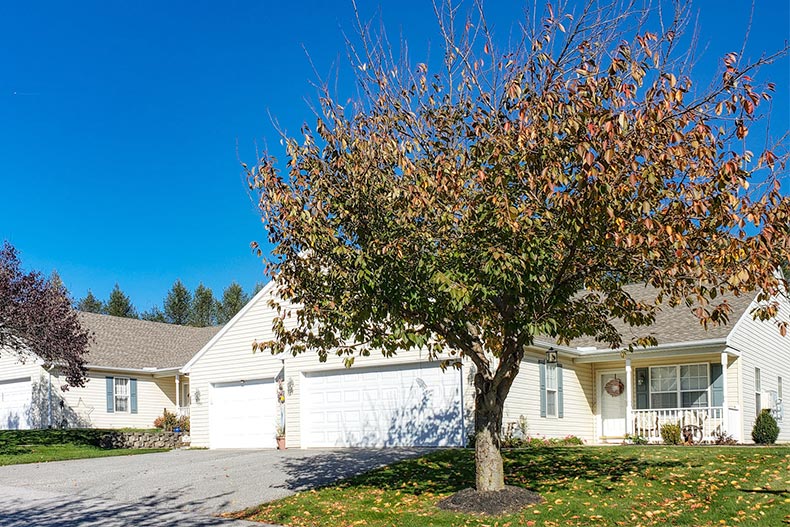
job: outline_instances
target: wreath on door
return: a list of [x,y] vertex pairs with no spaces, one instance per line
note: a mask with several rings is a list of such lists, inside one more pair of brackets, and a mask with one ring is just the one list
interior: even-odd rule
[[606,383],[604,388],[607,393],[613,397],[621,396],[624,390],[624,385],[620,379],[615,378],[610,380]]

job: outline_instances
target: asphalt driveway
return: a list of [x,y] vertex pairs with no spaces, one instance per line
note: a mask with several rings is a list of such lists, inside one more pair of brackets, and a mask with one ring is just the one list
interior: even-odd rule
[[[344,450],[178,450],[164,453],[91,459],[0,467],[0,526],[44,525],[166,525],[172,518],[172,526],[226,525],[210,516],[218,513],[234,511],[280,498],[425,452],[420,449],[348,449]],[[227,525],[242,525],[244,522],[227,522]]]

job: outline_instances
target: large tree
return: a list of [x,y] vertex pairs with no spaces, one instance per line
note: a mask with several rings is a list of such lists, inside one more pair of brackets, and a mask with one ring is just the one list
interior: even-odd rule
[[164,312],[168,322],[173,324],[186,325],[189,321],[191,310],[192,296],[188,289],[183,284],[178,278],[168,293],[164,302]]
[[249,300],[249,298],[240,285],[234,281],[228,287],[224,289],[222,299],[218,306],[217,320],[219,324],[225,324],[242,309]]
[[76,304],[76,309],[80,311],[92,313],[105,313],[106,309],[104,303],[95,296],[90,289],[89,289],[85,297],[79,300]]
[[[745,139],[774,87],[755,81],[756,67],[774,59],[775,54],[748,64],[738,52],[723,56],[717,77],[696,83],[682,30],[690,13],[639,12],[627,3],[605,4],[590,0],[568,14],[548,6],[542,17],[528,14],[506,48],[501,48],[479,13],[459,23],[456,8],[437,9],[444,46],[440,67],[395,60],[384,38],[360,24],[360,44],[350,44],[349,54],[358,77],[358,98],[350,103],[321,87],[315,126],[304,125],[300,138],[283,135],[288,160],[284,168],[268,151],[248,172],[273,249],[266,257],[267,272],[278,280],[281,307],[271,351],[335,353],[349,357],[423,347],[440,360],[460,354],[473,364],[475,393],[476,483],[478,491],[502,489],[504,484],[500,443],[503,407],[526,350],[539,334],[567,343],[586,334],[615,349],[657,344],[646,328],[638,338],[625,341],[613,322],[647,327],[664,306],[687,306],[704,326],[727,322],[729,307],[722,294],[758,294],[766,303],[753,315],[769,319],[778,309],[773,295],[788,285],[774,271],[789,257],[790,200],[780,191],[784,164],[770,138],[761,137],[764,149],[751,153]],[[647,283],[655,287],[656,297],[646,303],[628,295],[625,284]]]
[[202,327],[210,326],[216,324],[217,306],[217,302],[214,297],[212,290],[200,283],[195,290],[193,295],[189,319],[189,324],[193,326]]
[[23,272],[16,249],[5,241],[0,250],[0,353],[13,353],[23,360],[37,357],[61,367],[69,386],[83,386],[86,372],[84,356],[90,342],[89,332],[80,325],[78,316],[63,285],[47,279],[37,272]]

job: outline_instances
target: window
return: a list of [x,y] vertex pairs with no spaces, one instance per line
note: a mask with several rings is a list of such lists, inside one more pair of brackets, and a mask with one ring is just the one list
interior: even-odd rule
[[114,378],[114,408],[116,412],[129,412],[129,378]]
[[709,407],[709,364],[695,364],[691,365],[671,366],[650,367],[650,408],[659,409]]
[[651,408],[677,408],[677,392],[678,388],[677,379],[677,366],[651,367],[650,376]]
[[546,413],[547,417],[557,417],[557,363],[546,363]]
[[680,366],[681,404],[682,408],[699,407],[708,407],[708,365],[706,364]]
[[762,409],[761,400],[761,373],[759,368],[755,368],[755,401],[756,415],[759,415]]

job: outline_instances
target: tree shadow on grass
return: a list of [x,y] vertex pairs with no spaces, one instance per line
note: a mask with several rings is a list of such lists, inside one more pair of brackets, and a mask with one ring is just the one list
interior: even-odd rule
[[177,491],[148,495],[133,503],[125,503],[98,498],[29,491],[25,489],[3,487],[0,496],[0,527],[27,527],[33,525],[40,527],[124,527],[129,526],[156,527],[232,527],[252,524],[231,521],[213,516],[183,512],[197,509],[201,503],[197,500],[190,503],[179,503],[179,507],[174,507],[173,502],[181,495]]
[[[341,488],[372,487],[384,490],[395,490],[414,495],[426,493],[449,494],[474,486],[475,475],[474,452],[467,449],[429,451],[428,455],[389,464],[386,455],[393,450],[369,451],[340,451],[325,455],[296,460],[287,460],[285,469],[291,476],[288,486],[292,491],[323,486],[343,477],[347,477],[338,484]],[[592,480],[605,487],[628,477],[655,478],[661,469],[684,465],[679,461],[653,460],[582,447],[576,448],[552,447],[504,451],[506,483],[537,491],[547,488],[563,488],[577,479]],[[385,466],[357,476],[337,471],[338,467],[356,467],[360,472],[371,469],[374,460]],[[326,478],[327,473],[333,473],[338,477]],[[418,450],[407,455],[418,455]]]

